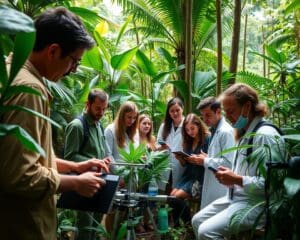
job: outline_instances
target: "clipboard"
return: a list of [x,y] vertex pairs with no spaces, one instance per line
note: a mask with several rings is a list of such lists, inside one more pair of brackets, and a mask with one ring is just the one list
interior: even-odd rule
[[92,198],[82,196],[75,192],[74,191],[64,192],[61,194],[57,202],[57,208],[72,209],[74,210],[87,211],[103,213],[107,213],[110,211],[113,201],[113,199],[119,183],[120,177],[116,175],[104,174],[100,176],[107,182]]

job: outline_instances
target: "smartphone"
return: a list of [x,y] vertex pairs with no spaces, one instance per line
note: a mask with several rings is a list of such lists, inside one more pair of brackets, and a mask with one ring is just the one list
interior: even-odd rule
[[162,145],[166,145],[168,143],[164,142],[166,141],[160,140],[159,139],[158,144]]
[[212,171],[214,173],[215,173],[219,170],[217,168],[210,166],[207,168]]

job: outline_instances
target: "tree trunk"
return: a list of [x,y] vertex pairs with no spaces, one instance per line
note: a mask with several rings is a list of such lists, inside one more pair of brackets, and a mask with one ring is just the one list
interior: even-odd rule
[[234,76],[229,80],[229,84],[234,84],[235,82],[235,77],[237,70],[238,61],[239,47],[240,28],[241,12],[241,0],[235,0],[234,18],[233,31],[232,41],[231,54],[231,60],[230,65],[229,72],[234,74]]
[[216,92],[216,96],[217,96],[221,93],[222,89],[221,90],[222,66],[222,29],[221,6],[221,1],[223,0],[216,0],[216,12],[217,30],[217,73]]
[[[262,25],[262,38],[263,42],[262,49],[262,54],[265,55],[265,39],[264,28]],[[266,77],[266,61],[264,57],[263,60],[263,76]]]
[[245,17],[244,33],[244,41],[243,48],[244,46],[243,53],[243,71],[245,71],[246,54],[247,40],[247,26],[248,18],[248,14],[246,14]]
[[185,0],[185,52],[185,80],[187,84],[188,88],[188,94],[185,105],[186,112],[192,112],[192,100],[191,96],[192,90],[192,76],[193,70],[192,61],[193,63],[192,44],[193,35],[192,26],[192,16],[193,0]]

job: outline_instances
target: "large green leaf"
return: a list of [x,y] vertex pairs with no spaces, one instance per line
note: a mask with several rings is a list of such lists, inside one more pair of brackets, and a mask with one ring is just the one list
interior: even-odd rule
[[142,51],[138,50],[136,54],[136,60],[139,66],[143,71],[143,72],[152,77],[156,75],[157,71],[154,65],[150,60]]
[[100,34],[96,31],[94,31],[94,36],[96,40],[98,46],[107,62],[110,62],[111,58],[111,56],[105,45],[104,41]]
[[10,86],[6,89],[5,93],[5,97],[4,95],[3,98],[4,101],[10,98],[15,95],[19,94],[20,93],[27,93],[32,94],[43,97],[44,100],[46,98],[37,90],[33,88],[27,86],[21,85],[13,85],[15,86]]
[[53,125],[60,129],[61,129],[61,126],[54,121],[48,117],[40,113],[28,108],[21,106],[13,105],[9,105],[7,106],[0,106],[0,113],[2,113],[12,111],[22,111],[27,112],[31,114],[35,115],[45,120],[50,122]]
[[40,154],[45,157],[45,152],[37,142],[22,128],[20,126],[16,125],[0,124],[0,138],[1,138],[7,135],[12,135],[18,139],[26,149],[36,152]]
[[154,79],[151,79],[151,82],[154,83],[158,82],[160,79],[165,77],[172,73],[177,72],[175,71],[179,71],[185,68],[185,65],[181,65],[176,68],[172,69],[168,71],[158,73],[157,75],[152,78]]
[[300,135],[298,134],[291,134],[289,135],[284,135],[283,138],[293,140],[300,141]]
[[118,34],[118,35],[115,46],[118,46],[120,40],[123,35],[125,30],[128,25],[132,20],[132,16],[129,16],[122,26]]
[[32,49],[34,45],[35,37],[35,32],[31,32],[27,33],[20,33],[16,35],[15,43],[14,48],[14,53],[8,81],[11,82],[15,77],[26,60]]
[[298,0],[294,0],[286,9],[286,14],[287,14],[295,10],[300,9],[300,1]]
[[3,5],[0,5],[0,33],[13,35],[19,33],[30,33],[35,31],[34,25],[32,19],[26,15],[13,9],[7,7]]
[[86,52],[85,53],[83,57],[81,62],[83,66],[90,67],[99,72],[101,72],[103,69],[103,62],[98,48],[97,46],[93,48]]
[[188,87],[186,82],[182,80],[178,80],[176,81],[170,81],[169,83],[173,84],[176,89],[181,95],[184,99],[185,103],[188,99],[188,97],[190,93],[189,92]]
[[70,7],[69,10],[71,11],[82,18],[84,21],[89,23],[94,26],[96,26],[101,20],[102,19],[97,13],[86,8],[78,7]]
[[300,188],[300,179],[296,179],[287,177],[284,181],[284,186],[289,197],[291,198],[297,194],[298,192],[299,194]]
[[157,51],[159,54],[161,56],[165,58],[169,64],[170,68],[175,68],[175,57],[172,57],[172,56],[169,51],[162,47],[159,47],[157,50]]
[[272,80],[268,78],[262,77],[254,73],[247,71],[241,71],[237,73],[237,82],[245,83],[253,87],[255,87],[265,85],[272,88],[273,84]]
[[135,55],[138,49],[138,47],[134,47],[134,48],[128,50],[120,54],[116,55],[111,58],[111,65],[114,69],[123,70],[127,68],[130,63],[132,59]]

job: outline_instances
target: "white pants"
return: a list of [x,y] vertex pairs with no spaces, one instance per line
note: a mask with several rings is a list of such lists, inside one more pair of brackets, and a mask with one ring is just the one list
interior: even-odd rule
[[[192,217],[192,224],[195,235],[198,240],[215,239],[224,239],[224,237],[229,236],[229,226],[231,217],[235,214],[238,210],[243,209],[248,206],[247,201],[230,202],[226,196],[216,200],[200,211]],[[240,231],[251,229],[254,222],[259,213],[264,209],[258,208],[250,212],[248,216],[240,223]]]

